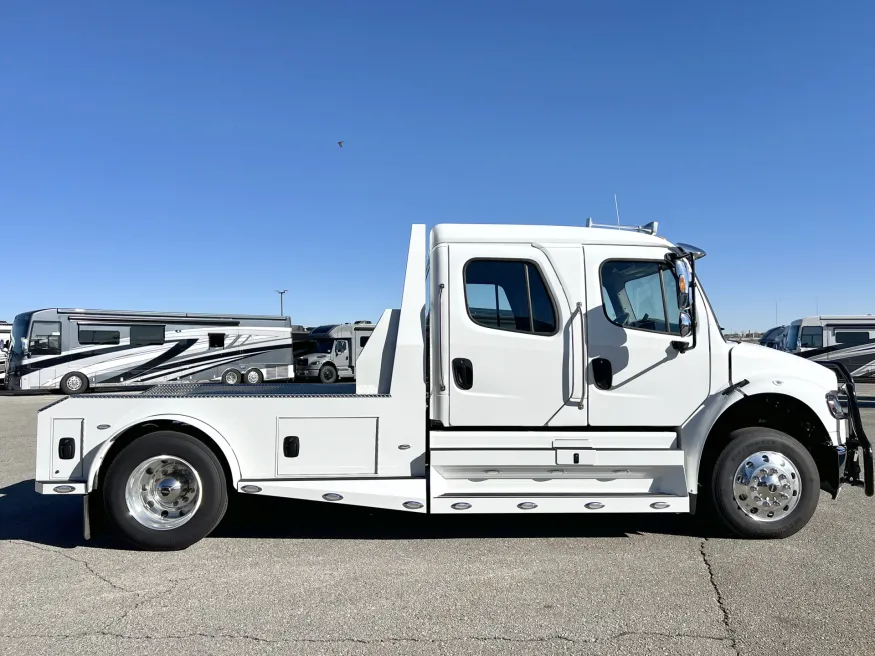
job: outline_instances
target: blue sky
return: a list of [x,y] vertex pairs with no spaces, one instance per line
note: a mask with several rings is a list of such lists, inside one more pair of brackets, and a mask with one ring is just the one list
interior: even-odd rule
[[722,324],[729,329],[771,327],[777,300],[780,322],[812,313],[875,313],[875,38],[875,3],[582,1],[368,2],[205,1],[136,3],[58,0],[4,5],[0,24],[0,219],[6,239],[0,318],[48,306],[216,312],[277,313],[277,288],[287,289],[286,310],[297,324],[372,318],[399,303],[410,222],[583,223],[588,216],[611,223],[616,192],[623,223],[660,222],[660,233],[709,251],[698,270]]

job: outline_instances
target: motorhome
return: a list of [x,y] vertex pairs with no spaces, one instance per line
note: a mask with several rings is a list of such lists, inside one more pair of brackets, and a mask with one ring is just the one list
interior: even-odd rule
[[5,377],[6,363],[11,337],[11,324],[5,321],[0,321],[0,387],[2,387]]
[[843,362],[855,379],[871,381],[875,380],[875,315],[869,315],[822,315],[805,317],[794,321],[790,324],[784,346],[785,350],[816,362],[826,360]]
[[311,330],[308,338],[312,345],[310,352],[305,355],[297,356],[295,362],[297,380],[316,380],[322,383],[335,383],[342,380],[354,380],[357,361],[373,332],[375,327],[371,322],[362,320],[351,323],[318,326]]
[[6,385],[9,390],[59,390],[66,394],[80,394],[88,390],[107,386],[152,385],[162,382],[222,382],[230,385],[294,379],[291,324],[289,317],[62,309],[44,309],[20,314],[13,321]]
[[786,336],[787,326],[777,326],[766,331],[759,340],[759,344],[770,348],[783,349]]
[[40,410],[37,418],[35,488],[45,495],[83,495],[86,537],[94,525],[108,525],[141,549],[182,549],[211,533],[226,511],[229,493],[282,497],[427,514],[690,513],[701,511],[739,536],[783,539],[808,524],[824,489],[835,498],[842,483],[865,484],[866,495],[874,495],[872,449],[862,425],[853,381],[840,363],[817,363],[758,345],[726,341],[696,272],[701,249],[657,237],[655,224],[632,229],[506,225],[437,225],[427,247],[425,225],[412,228],[400,308],[385,310],[358,359],[354,385],[160,385],[137,395],[101,394],[67,398]]

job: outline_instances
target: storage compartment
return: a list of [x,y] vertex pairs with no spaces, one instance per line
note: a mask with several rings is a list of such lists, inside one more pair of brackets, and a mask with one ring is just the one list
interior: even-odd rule
[[82,435],[83,419],[54,419],[52,424],[51,457],[52,468],[51,473],[51,479],[65,480],[81,478],[82,474]]
[[318,476],[323,477],[377,474],[377,418],[314,418],[279,418],[277,425],[276,455],[277,477]]

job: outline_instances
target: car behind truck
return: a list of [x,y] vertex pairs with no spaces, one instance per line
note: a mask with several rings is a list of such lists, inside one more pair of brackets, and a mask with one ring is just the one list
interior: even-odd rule
[[39,411],[35,488],[45,494],[85,494],[86,520],[99,509],[130,542],[147,549],[183,549],[209,534],[223,517],[230,491],[433,514],[508,513],[693,513],[704,506],[730,530],[745,537],[781,538],[799,531],[814,514],[821,488],[835,496],[844,482],[858,483],[863,462],[867,495],[872,496],[872,450],[860,422],[853,382],[841,365],[826,366],[758,346],[725,341],[694,269],[701,250],[664,240],[652,225],[638,228],[465,225],[436,225],[427,252],[425,226],[413,226],[400,309],[384,311],[358,361],[355,384],[233,387],[198,385],[158,386],[136,396],[95,395],[66,399]]

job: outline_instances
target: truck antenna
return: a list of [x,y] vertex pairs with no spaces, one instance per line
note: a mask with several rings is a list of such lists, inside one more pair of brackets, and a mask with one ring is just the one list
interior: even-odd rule
[[619,227],[620,223],[620,218],[619,214],[617,198],[617,194],[615,192],[614,196],[615,204],[615,208],[617,219],[617,224]]

